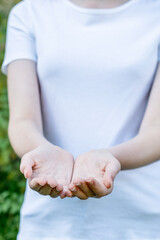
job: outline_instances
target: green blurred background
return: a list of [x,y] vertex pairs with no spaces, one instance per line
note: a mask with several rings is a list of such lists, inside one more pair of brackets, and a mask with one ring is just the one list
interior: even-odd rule
[[[25,180],[23,176],[19,170],[20,159],[16,155],[13,150],[9,142],[7,130],[8,126],[9,113],[8,108],[7,83],[6,76],[0,72],[0,240],[15,240],[18,231],[19,221],[19,213],[21,205],[23,200],[23,196],[25,188]],[[5,44],[6,34],[6,30],[8,14],[10,10],[15,4],[19,2],[18,0],[0,0],[0,65],[1,67],[4,56]]]

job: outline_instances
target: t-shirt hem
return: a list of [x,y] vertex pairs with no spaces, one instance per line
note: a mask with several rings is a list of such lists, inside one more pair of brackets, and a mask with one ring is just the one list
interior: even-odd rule
[[[18,235],[16,240],[29,240],[27,239],[34,240],[90,240],[87,238],[82,238],[66,237],[59,237],[61,238],[53,237],[47,237],[41,238],[33,237],[33,238],[29,236],[30,237],[25,238],[19,235]],[[133,238],[119,238],[116,237],[112,238],[107,238],[107,240],[129,240],[127,239],[136,240],[160,240],[160,237],[156,238],[151,237],[151,238],[142,237],[138,238],[137,237]],[[101,240],[101,238],[97,238],[100,240]]]

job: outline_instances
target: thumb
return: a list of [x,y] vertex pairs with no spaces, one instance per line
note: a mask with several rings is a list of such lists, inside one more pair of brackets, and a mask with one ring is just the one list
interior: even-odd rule
[[33,166],[36,164],[34,159],[29,154],[25,154],[25,156],[24,154],[21,160],[20,167],[20,171],[24,174],[25,178],[27,178],[31,177],[33,171],[32,170]]
[[103,178],[103,182],[107,188],[111,188],[113,186],[113,182],[116,176],[120,170],[121,168],[121,166],[118,160],[116,159],[112,159],[114,160],[109,161],[106,166],[105,171]]

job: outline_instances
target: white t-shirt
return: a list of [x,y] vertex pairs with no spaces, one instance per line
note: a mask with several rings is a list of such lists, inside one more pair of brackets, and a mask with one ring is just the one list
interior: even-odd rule
[[[40,87],[41,91],[42,113],[45,137],[53,143],[71,152],[75,158],[80,154],[93,149],[107,148],[133,138],[138,132],[146,107],[150,91],[158,65],[159,59],[158,49],[160,41],[160,0],[131,0],[118,7],[106,9],[83,8],[67,0],[24,0],[13,7],[9,15],[7,33],[5,58],[1,69],[6,75],[8,62],[18,59],[30,59],[36,61]],[[160,160],[152,164],[137,169],[122,171],[116,176],[113,193],[100,199],[91,198],[85,201],[76,198],[54,199],[49,196],[44,196],[30,189],[27,181],[25,197],[21,210],[20,230],[18,236],[18,240],[125,240],[160,240]]]

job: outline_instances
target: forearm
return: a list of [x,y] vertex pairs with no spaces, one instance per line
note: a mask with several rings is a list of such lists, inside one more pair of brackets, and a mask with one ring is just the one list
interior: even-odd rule
[[18,121],[13,121],[9,123],[8,130],[8,134],[11,145],[16,154],[21,158],[24,154],[34,149],[40,145],[44,143],[49,142],[44,137],[41,129],[39,129],[37,125],[33,122],[35,121],[27,120],[16,120]]
[[122,170],[126,169],[130,169],[140,167],[148,164],[160,159],[160,127],[159,125],[155,125],[147,128],[139,133],[137,136],[130,140],[124,143],[109,148],[109,151],[120,161]]

